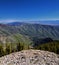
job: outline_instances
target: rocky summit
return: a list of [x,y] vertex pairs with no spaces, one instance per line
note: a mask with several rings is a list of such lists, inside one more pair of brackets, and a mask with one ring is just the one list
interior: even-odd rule
[[59,55],[56,54],[51,52],[40,50],[22,50],[24,51],[17,52],[4,56],[0,58],[0,65],[59,65]]

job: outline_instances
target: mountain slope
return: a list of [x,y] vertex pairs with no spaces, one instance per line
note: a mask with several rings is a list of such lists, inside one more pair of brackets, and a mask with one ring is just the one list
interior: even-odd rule
[[[1,29],[5,29],[3,30],[7,33],[5,34],[17,34],[18,33],[24,35],[30,36],[31,38],[34,37],[45,38],[49,37],[53,39],[59,39],[59,26],[55,26],[45,25],[37,24],[23,23],[19,22],[21,23],[17,22],[17,24],[15,21],[14,23],[10,23],[5,26],[6,27],[1,26]],[[12,25],[9,25],[10,24]],[[2,30],[2,32],[3,32],[3,31]]]
[[40,43],[42,44],[39,43],[35,44],[34,42],[34,48],[37,49],[48,51],[53,52],[59,54],[59,41],[49,41],[51,42],[42,43],[44,44]]

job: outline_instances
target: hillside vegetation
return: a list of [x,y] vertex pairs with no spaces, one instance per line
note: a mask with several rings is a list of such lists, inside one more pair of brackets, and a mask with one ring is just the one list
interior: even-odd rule
[[[19,42],[20,43],[7,43],[4,45],[5,44],[0,44],[0,57],[11,53],[23,50],[26,50],[31,49],[30,46],[30,44],[27,44]],[[59,54],[59,41],[52,41],[54,42],[50,42],[42,44],[37,45],[34,47],[33,48],[33,49],[42,50],[53,52]],[[34,43],[33,42],[33,44],[34,44]]]
[[53,52],[59,54],[59,41],[52,41],[54,42],[50,42],[43,44],[39,45],[33,48],[38,49],[48,51]]
[[55,26],[45,25],[36,24],[22,23],[16,23],[18,24],[14,23],[9,24],[11,23],[7,24],[0,24],[0,56],[6,55],[11,53],[14,52],[20,51],[26,49],[38,49],[45,50],[57,53],[58,54],[59,54],[58,49],[59,51],[59,41],[53,41],[55,40],[59,40],[59,26]]
[[55,26],[47,25],[36,24],[24,23],[17,23],[19,24],[15,23],[14,24],[12,23],[10,24],[0,24],[0,35],[4,35],[9,36],[15,34],[20,34],[28,36],[31,38],[34,37],[45,38],[49,37],[55,40],[59,40],[59,26]]
[[20,43],[10,43],[0,44],[0,57],[11,53],[16,52],[23,50],[29,49],[29,45],[27,44],[22,43],[18,42]]

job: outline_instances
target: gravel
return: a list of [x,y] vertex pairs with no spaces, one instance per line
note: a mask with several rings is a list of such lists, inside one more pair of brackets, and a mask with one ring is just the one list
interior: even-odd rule
[[0,59],[0,65],[59,65],[59,55],[56,54],[51,52],[40,50],[34,50],[30,49],[32,50],[25,50],[18,52],[13,53],[2,57]]

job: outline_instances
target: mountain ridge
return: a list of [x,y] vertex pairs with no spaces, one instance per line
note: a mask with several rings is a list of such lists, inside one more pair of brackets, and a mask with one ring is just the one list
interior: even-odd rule
[[49,37],[53,39],[59,39],[59,26],[45,25],[41,24],[43,25],[39,24],[35,24],[25,23],[22,22],[22,23],[17,22],[17,25],[15,21],[15,23],[13,22],[14,23],[4,24],[0,24],[0,34],[2,35],[3,34],[7,35],[18,34],[19,33],[20,34],[29,36],[34,37],[45,38]]

